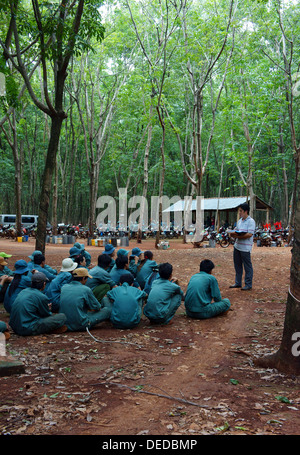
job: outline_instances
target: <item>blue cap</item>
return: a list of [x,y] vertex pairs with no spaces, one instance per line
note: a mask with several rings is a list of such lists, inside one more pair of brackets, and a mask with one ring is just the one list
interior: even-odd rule
[[112,254],[114,252],[115,248],[114,246],[110,244],[106,244],[105,246],[105,250],[104,250],[103,254]]
[[74,257],[80,255],[82,251],[82,250],[75,247],[72,247],[69,251],[69,253],[70,257]]
[[42,255],[42,252],[38,250],[35,250],[32,254],[31,256],[28,256],[33,262],[34,256],[38,255]]
[[119,257],[123,256],[127,256],[129,252],[128,250],[123,249],[119,249],[117,253],[118,258]]
[[22,274],[30,270],[29,269],[27,262],[24,260],[18,260],[15,264],[15,269],[14,274]]
[[135,256],[139,257],[139,256],[145,252],[141,251],[138,247],[135,248],[133,248],[132,251],[132,255]]
[[76,248],[84,250],[85,249],[85,245],[83,244],[78,243],[80,242],[76,242],[75,244],[74,242],[74,247],[76,247]]

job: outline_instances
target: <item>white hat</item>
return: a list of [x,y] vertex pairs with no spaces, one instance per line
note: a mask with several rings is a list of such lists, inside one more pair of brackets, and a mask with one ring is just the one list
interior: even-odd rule
[[78,263],[73,261],[71,258],[66,258],[62,261],[62,265],[61,272],[70,272],[74,270],[78,265]]

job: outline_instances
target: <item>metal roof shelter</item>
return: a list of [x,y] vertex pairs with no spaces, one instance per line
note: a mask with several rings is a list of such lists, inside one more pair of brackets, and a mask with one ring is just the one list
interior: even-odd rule
[[[229,212],[236,211],[239,205],[249,201],[249,197],[248,199],[247,196],[240,196],[236,197],[214,198],[203,198],[204,202],[204,211],[214,212],[218,212],[218,219],[220,215],[219,211],[220,212],[224,211]],[[255,195],[255,205],[254,209],[257,210],[266,211],[266,222],[269,222],[269,212],[274,209],[268,204],[261,199]],[[184,211],[184,207],[185,201],[181,200],[173,204],[164,210],[165,213],[169,212],[173,212]],[[192,199],[191,211],[196,210],[196,199]],[[218,224],[219,226],[219,219]]]

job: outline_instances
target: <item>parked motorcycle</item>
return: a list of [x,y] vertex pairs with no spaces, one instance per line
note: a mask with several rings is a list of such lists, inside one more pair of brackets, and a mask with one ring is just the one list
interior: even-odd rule
[[219,245],[223,248],[227,248],[229,245],[233,245],[235,243],[235,239],[231,237],[229,233],[221,228],[219,232],[219,233],[216,234],[216,240]]

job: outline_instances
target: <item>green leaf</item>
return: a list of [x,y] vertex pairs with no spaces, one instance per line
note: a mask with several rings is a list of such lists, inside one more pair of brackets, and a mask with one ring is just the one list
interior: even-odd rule
[[50,398],[56,398],[59,394],[61,392],[57,392],[57,393],[50,395]]
[[235,385],[239,384],[239,381],[235,379],[230,379],[230,384],[231,382],[234,386]]
[[283,396],[276,396],[275,398],[279,401],[281,402],[290,404],[291,403],[290,401],[287,397]]
[[223,426],[218,427],[217,426],[216,431],[221,431],[223,432],[228,430],[230,426],[228,422],[226,421]]

